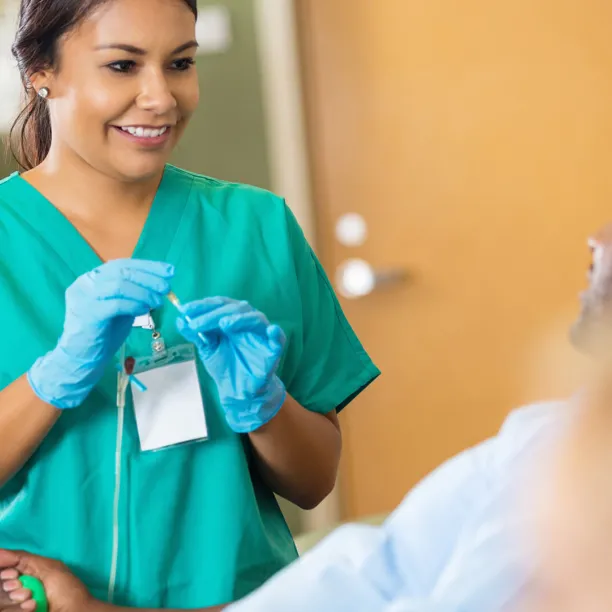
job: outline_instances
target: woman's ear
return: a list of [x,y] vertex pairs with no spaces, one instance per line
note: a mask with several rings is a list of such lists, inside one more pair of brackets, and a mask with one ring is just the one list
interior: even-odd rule
[[32,89],[36,94],[43,98],[47,98],[52,91],[52,73],[48,71],[40,71],[32,74],[29,78],[29,82]]

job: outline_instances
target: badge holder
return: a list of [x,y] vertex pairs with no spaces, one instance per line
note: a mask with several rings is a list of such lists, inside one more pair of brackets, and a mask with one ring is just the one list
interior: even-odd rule
[[153,333],[151,356],[133,359],[133,375],[146,388],[145,392],[137,384],[132,384],[132,394],[136,421],[142,452],[155,451],[186,444],[204,441],[209,437],[204,406],[197,369],[195,347],[191,344],[184,344],[168,348],[156,329]]
[[196,356],[195,347],[191,344],[183,344],[166,350],[164,342],[160,335],[159,340],[154,340],[153,344],[158,343],[158,346],[163,346],[163,352],[159,351],[150,356],[138,358],[134,359],[133,375],[142,378],[142,373],[149,373],[154,370],[175,364],[178,364],[190,361],[195,362]]

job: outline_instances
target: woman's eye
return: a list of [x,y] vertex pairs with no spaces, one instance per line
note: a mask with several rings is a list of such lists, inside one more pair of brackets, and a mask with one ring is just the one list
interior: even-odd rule
[[127,73],[131,71],[136,65],[134,61],[130,60],[123,60],[121,61],[114,62],[108,65],[108,66],[112,71],[120,73]]
[[195,64],[195,60],[192,58],[184,58],[176,60],[172,63],[173,69],[180,71],[185,71],[191,68]]
[[[132,60],[120,60],[107,65],[108,68],[114,72],[125,74],[132,72],[136,67],[136,62]],[[192,58],[182,58],[172,62],[171,67],[172,70],[181,71],[185,71],[190,69],[195,64],[195,60]]]

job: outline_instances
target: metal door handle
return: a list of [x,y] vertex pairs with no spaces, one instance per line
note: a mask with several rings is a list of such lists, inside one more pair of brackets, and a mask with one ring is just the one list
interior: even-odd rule
[[355,299],[364,297],[374,292],[390,286],[396,285],[406,280],[409,277],[407,271],[399,268],[383,269],[374,269],[367,261],[360,259],[349,259],[342,263],[338,268],[336,274],[336,284],[338,292],[344,297],[350,299]]

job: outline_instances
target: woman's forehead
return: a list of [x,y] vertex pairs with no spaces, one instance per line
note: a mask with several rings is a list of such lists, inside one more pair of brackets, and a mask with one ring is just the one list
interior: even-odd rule
[[110,0],[102,3],[82,21],[73,33],[81,41],[96,45],[119,43],[140,46],[153,43],[162,44],[169,38],[174,38],[169,44],[174,43],[177,38],[188,36],[193,33],[195,22],[194,15],[184,0]]

